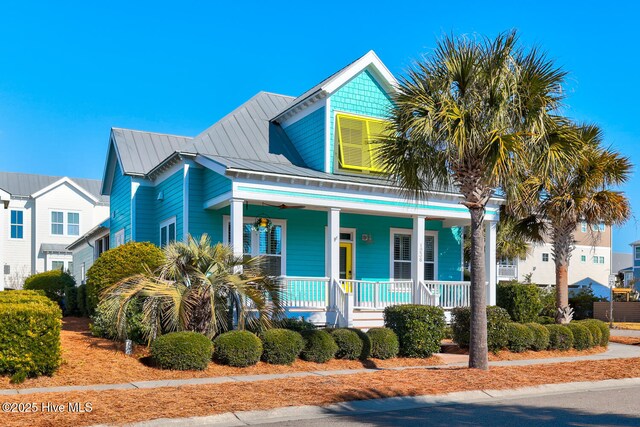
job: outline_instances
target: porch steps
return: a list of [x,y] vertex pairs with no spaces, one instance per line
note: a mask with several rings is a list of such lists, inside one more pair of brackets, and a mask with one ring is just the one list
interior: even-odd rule
[[384,319],[383,312],[378,310],[372,310],[354,309],[353,314],[353,327],[360,329],[367,329],[379,327],[384,327]]

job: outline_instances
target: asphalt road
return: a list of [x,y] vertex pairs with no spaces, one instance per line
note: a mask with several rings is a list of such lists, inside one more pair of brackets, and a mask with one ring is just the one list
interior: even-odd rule
[[259,424],[263,426],[303,426],[307,427],[338,426],[497,426],[640,426],[640,387],[612,390],[604,390],[511,399],[494,400],[478,403],[461,404],[348,416],[338,416],[318,419]]

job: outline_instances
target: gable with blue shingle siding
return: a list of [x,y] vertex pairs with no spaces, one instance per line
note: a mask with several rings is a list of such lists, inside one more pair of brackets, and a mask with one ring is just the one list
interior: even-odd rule
[[302,118],[289,126],[283,129],[308,167],[320,171],[324,171],[325,163],[325,116],[326,110],[324,106]]
[[118,163],[116,163],[113,182],[110,197],[110,215],[111,219],[110,226],[110,246],[115,248],[115,234],[124,228],[124,238],[126,243],[131,240],[131,177],[123,175],[122,171]]

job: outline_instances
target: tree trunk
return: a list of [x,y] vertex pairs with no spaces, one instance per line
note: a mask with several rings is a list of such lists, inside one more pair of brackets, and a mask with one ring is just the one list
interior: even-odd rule
[[565,224],[553,228],[553,254],[555,266],[556,292],[556,323],[566,323],[570,320],[567,316],[569,312],[568,291],[568,268],[574,240],[573,233],[575,229],[575,224]]
[[470,256],[471,278],[471,323],[469,357],[469,368],[488,369],[487,323],[486,306],[485,251],[485,239],[483,227],[484,213],[484,207],[470,207],[471,221],[471,252]]

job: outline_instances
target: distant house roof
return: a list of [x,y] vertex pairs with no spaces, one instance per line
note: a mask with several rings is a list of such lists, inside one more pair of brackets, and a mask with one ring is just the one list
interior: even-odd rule
[[41,251],[44,253],[70,253],[70,252],[65,244],[41,243]]
[[631,253],[621,252],[612,252],[612,272],[615,273],[617,272],[633,266],[633,256]]
[[[0,172],[0,188],[14,196],[28,197],[64,178],[65,177],[8,172]],[[100,190],[101,184],[100,180],[80,178],[69,178],[75,183],[80,186],[89,193],[97,198],[102,203],[109,203],[109,197],[101,194]]]
[[102,222],[88,231],[88,232],[66,247],[66,249],[71,250],[88,240],[91,239],[101,233],[109,230],[110,224],[110,219],[107,219]]

